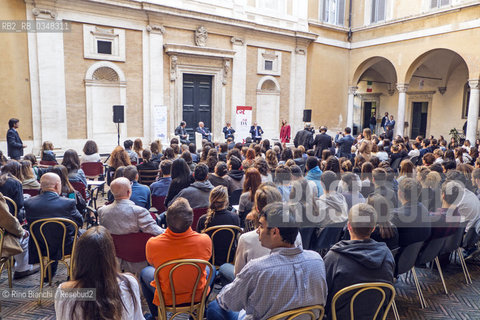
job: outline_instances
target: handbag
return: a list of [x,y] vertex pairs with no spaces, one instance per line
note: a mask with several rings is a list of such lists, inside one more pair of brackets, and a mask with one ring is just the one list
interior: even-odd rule
[[3,242],[1,253],[2,258],[8,258],[15,255],[19,254],[23,252],[23,250],[20,244],[20,239],[11,234],[5,232]]

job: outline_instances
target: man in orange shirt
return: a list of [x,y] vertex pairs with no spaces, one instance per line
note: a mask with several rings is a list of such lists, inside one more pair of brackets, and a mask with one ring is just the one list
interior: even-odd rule
[[[142,270],[140,277],[143,295],[147,301],[151,314],[151,320],[158,316],[158,312],[157,305],[159,305],[159,299],[154,278],[155,269],[166,262],[178,259],[199,259],[207,261],[210,259],[212,252],[212,243],[210,237],[205,234],[200,234],[192,230],[191,226],[193,219],[193,211],[186,199],[182,198],[177,198],[169,207],[167,211],[166,218],[168,227],[164,233],[149,240],[146,246],[146,258],[150,265]],[[173,279],[175,284],[176,304],[190,303],[191,299],[191,291],[196,278],[197,273],[193,266],[186,266],[174,272]],[[166,306],[173,304],[172,293],[170,288],[169,275],[171,266],[161,271],[159,277],[161,288]],[[202,267],[204,276],[198,286],[196,294],[196,300],[200,301],[202,292],[206,284],[207,273],[204,267]]]

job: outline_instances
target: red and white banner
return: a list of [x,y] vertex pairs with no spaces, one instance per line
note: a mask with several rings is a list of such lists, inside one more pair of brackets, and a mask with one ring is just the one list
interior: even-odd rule
[[236,130],[235,135],[235,141],[239,142],[241,141],[245,142],[246,137],[250,136],[250,128],[252,124],[252,106],[237,106],[236,109],[235,125],[234,128]]

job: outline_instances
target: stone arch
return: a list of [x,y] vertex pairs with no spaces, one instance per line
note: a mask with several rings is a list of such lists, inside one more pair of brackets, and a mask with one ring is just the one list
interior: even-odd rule
[[269,139],[278,138],[279,136],[280,99],[280,86],[278,80],[272,76],[264,76],[258,81],[257,88],[256,120],[265,132],[263,137]]
[[[117,76],[115,81],[123,82],[127,81],[125,75],[120,67],[113,63],[108,61],[100,61],[91,65],[88,69],[86,73],[85,80],[101,80],[115,79],[115,72]],[[106,79],[95,79],[99,77],[102,77]],[[114,81],[110,80],[108,81]]]
[[[257,85],[257,90],[260,91],[280,91],[280,85],[278,81],[275,77],[271,76],[263,76],[259,81]],[[274,86],[272,84],[273,82]]]
[[388,59],[384,57],[380,56],[375,56],[369,58],[365,60],[356,68],[352,81],[352,86],[356,86],[361,79],[365,72],[369,69],[377,65],[381,64],[386,71],[385,77],[391,78],[394,84],[397,82],[397,71],[395,67],[392,62]]
[[457,52],[447,48],[436,48],[426,52],[422,54],[413,61],[410,65],[403,79],[403,83],[409,83],[412,77],[419,67],[420,67],[427,61],[436,55],[443,54],[450,56],[452,58],[445,71],[445,79],[448,83],[448,78],[451,74],[452,70],[458,66],[458,63],[463,63],[467,70],[467,79],[470,73],[468,65],[463,57]]

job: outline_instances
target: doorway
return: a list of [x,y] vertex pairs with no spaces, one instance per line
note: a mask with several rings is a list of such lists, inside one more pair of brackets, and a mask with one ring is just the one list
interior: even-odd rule
[[411,136],[413,139],[419,135],[425,138],[426,134],[427,126],[428,106],[428,102],[412,102],[412,117]]
[[189,140],[193,143],[195,143],[195,131],[200,121],[204,123],[205,127],[211,132],[212,130],[211,116],[212,100],[212,76],[189,74],[183,74],[183,120],[187,123],[186,130],[189,135]]
[[363,115],[362,120],[363,118],[362,126],[363,130],[365,128],[369,128],[370,122],[371,117],[375,114],[376,116],[377,112],[377,102],[375,101],[364,101],[363,104]]

